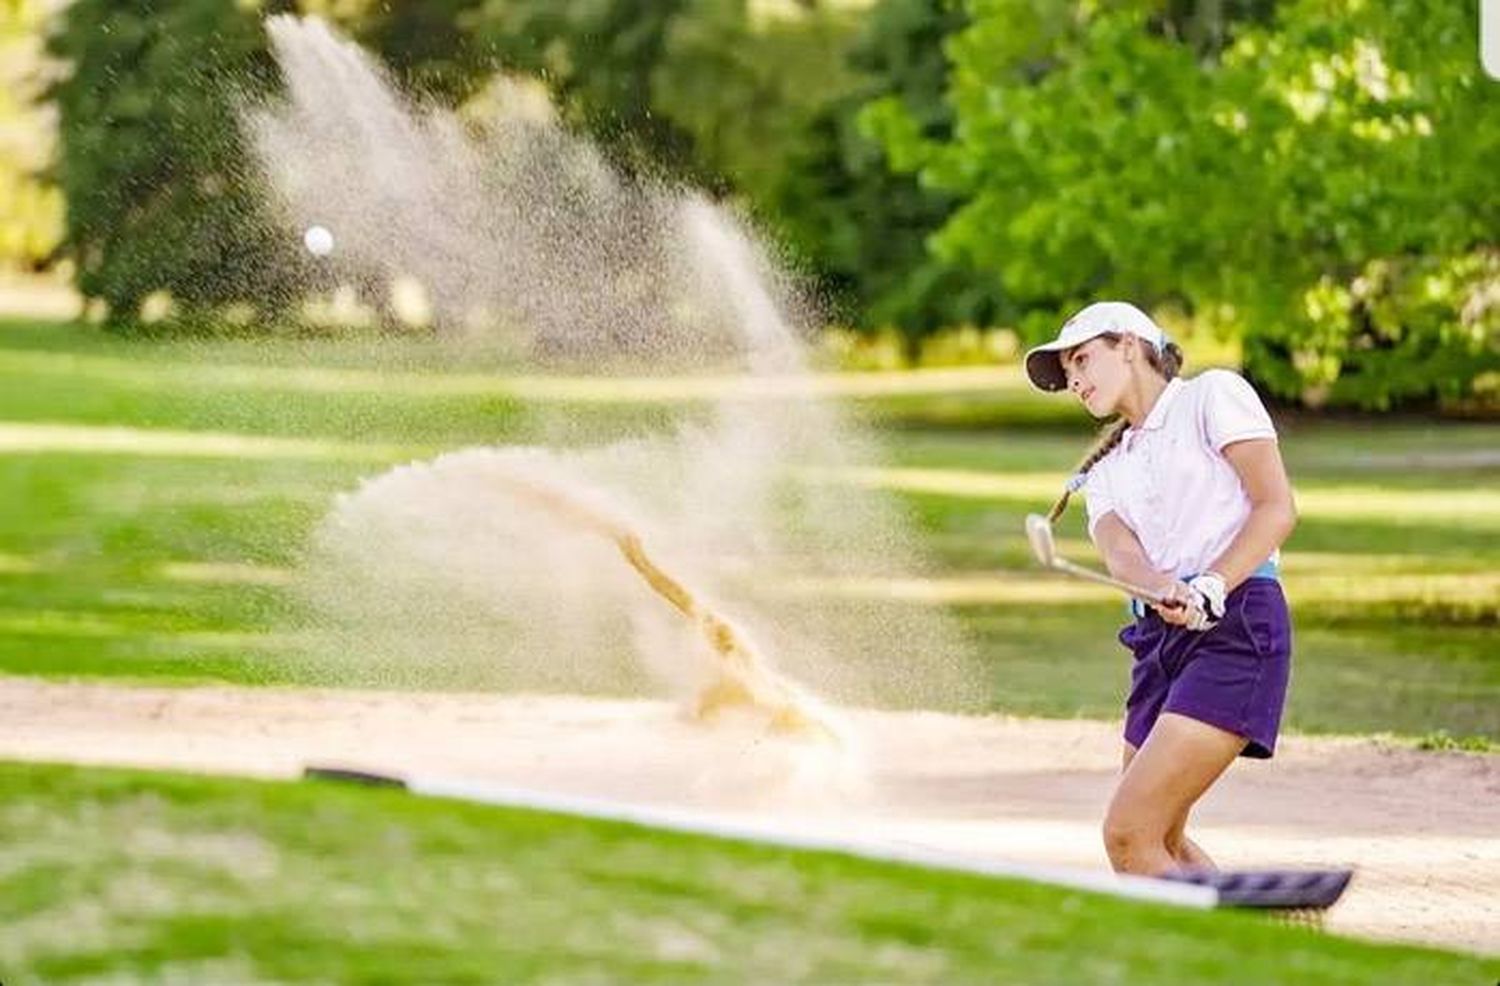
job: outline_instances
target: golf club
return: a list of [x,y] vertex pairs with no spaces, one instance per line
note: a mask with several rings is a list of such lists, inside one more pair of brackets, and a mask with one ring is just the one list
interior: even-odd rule
[[1075,564],[1059,556],[1056,550],[1051,524],[1044,516],[1030,513],[1026,518],[1026,534],[1037,560],[1045,567],[1081,578],[1114,587],[1146,602],[1173,607],[1182,606],[1179,600],[1169,600],[1160,593]]

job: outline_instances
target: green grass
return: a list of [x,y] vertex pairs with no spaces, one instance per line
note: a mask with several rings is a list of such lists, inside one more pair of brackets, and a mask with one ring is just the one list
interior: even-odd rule
[[797,852],[559,816],[413,798],[401,793],[307,783],[269,783],[102,769],[0,763],[0,978],[7,984],[246,982],[379,984],[624,982],[1147,983],[1158,985],[1223,983],[1416,984],[1494,981],[1494,962],[1424,949],[1368,944],[1286,927],[1244,914],[1189,911],[1018,882],[930,872],[827,853]]
[[1439,730],[1419,738],[1417,742],[1417,748],[1427,750],[1475,752],[1487,753],[1500,751],[1500,744],[1481,736],[1455,736],[1444,730]]
[[[304,339],[270,346],[241,342],[126,342],[77,326],[0,321],[0,569],[0,673],[152,679],[164,682],[306,680],[296,664],[276,659],[289,646],[287,578],[307,533],[338,492],[388,465],[475,442],[598,441],[638,434],[703,409],[702,390],[605,382],[592,391],[566,379],[522,377],[499,355],[416,345]],[[1285,559],[1297,630],[1296,674],[1287,720],[1292,729],[1500,740],[1500,662],[1492,645],[1500,614],[1500,425],[1324,422],[1300,418],[1284,430],[1283,445],[1303,513]],[[1015,372],[999,372],[992,390],[852,399],[886,446],[891,467],[856,479],[893,488],[920,527],[941,579],[982,583],[982,592],[951,604],[982,653],[993,709],[1061,716],[1117,716],[1129,660],[1114,640],[1123,608],[1107,594],[1036,574],[1021,532],[1023,515],[1047,505],[1088,439],[1089,426],[1069,403],[1028,393]],[[1062,524],[1064,551],[1087,560],[1080,504]],[[891,598],[889,606],[933,605]]]

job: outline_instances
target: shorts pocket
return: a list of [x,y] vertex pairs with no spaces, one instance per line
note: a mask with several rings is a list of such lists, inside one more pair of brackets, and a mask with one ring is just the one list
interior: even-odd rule
[[1240,613],[1244,634],[1259,658],[1264,660],[1285,659],[1290,653],[1290,638],[1289,617],[1284,598],[1277,583],[1266,580],[1264,586],[1254,586],[1251,591],[1247,591],[1241,603]]

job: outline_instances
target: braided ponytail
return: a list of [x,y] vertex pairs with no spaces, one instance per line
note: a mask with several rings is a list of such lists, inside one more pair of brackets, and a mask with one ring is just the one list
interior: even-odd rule
[[1065,510],[1072,494],[1083,487],[1090,469],[1113,450],[1120,443],[1130,423],[1124,418],[1119,418],[1105,426],[1095,444],[1082,460],[1066,484],[1063,492],[1048,514],[1048,523],[1055,523]]
[[[1122,417],[1104,426],[1094,445],[1079,464],[1065,485],[1064,491],[1048,513],[1048,523],[1055,523],[1065,510],[1072,494],[1083,488],[1089,471],[1119,444],[1129,427],[1129,422]],[[1142,350],[1149,365],[1169,381],[1178,376],[1184,361],[1182,350],[1175,342],[1165,339],[1160,350],[1149,344],[1142,344]],[[1104,336],[1112,345],[1118,342],[1120,336],[1110,333]]]

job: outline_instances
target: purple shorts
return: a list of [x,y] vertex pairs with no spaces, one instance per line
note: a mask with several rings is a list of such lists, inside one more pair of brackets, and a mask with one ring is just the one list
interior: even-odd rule
[[1126,704],[1125,740],[1140,748],[1162,712],[1177,713],[1236,734],[1247,739],[1241,756],[1265,759],[1273,755],[1289,681],[1291,644],[1290,617],[1280,583],[1274,579],[1252,577],[1227,596],[1225,618],[1211,630],[1198,632],[1167,624],[1152,610],[1120,631],[1119,640],[1134,653],[1131,690]]

